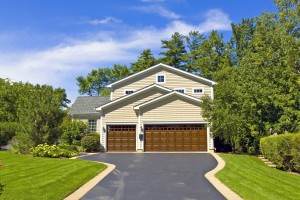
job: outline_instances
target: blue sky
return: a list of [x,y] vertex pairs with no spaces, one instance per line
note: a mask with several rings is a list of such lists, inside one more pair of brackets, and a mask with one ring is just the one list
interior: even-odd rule
[[125,0],[43,0],[0,0],[0,77],[17,81],[30,82],[36,84],[48,84],[66,89],[69,98],[73,101],[78,95],[76,81],[76,77],[80,75],[86,76],[89,71],[101,67],[109,67],[115,64],[129,64],[135,61],[143,49],[150,48],[155,54],[160,52],[161,39],[169,39],[174,32],[185,34],[192,30],[197,30],[205,34],[209,33],[213,29],[217,30],[227,38],[231,35],[230,22],[238,23],[244,18],[256,16],[265,11],[276,12],[277,10],[272,0],[137,0],[133,1]]

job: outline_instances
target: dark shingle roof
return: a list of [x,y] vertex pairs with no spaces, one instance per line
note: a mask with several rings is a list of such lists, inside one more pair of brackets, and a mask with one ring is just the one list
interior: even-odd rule
[[93,113],[97,113],[95,109],[95,108],[107,103],[110,102],[110,97],[94,96],[79,96],[75,101],[71,107],[71,108],[68,114],[72,115],[75,114],[84,114]]

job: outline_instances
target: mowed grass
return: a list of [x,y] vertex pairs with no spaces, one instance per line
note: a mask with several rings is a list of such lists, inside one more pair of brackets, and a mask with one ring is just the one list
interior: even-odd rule
[[105,169],[107,166],[99,163],[80,160],[61,159],[51,158],[39,158],[22,155],[18,155],[12,154],[6,151],[0,151],[0,162],[3,166],[0,169],[0,184],[4,185],[2,194],[0,195],[0,199],[10,199],[15,200],[22,199],[28,199],[32,200],[37,199],[49,199],[53,200],[58,199],[62,199],[70,194],[85,183]]
[[221,154],[220,156],[224,159],[226,163],[225,168],[216,174],[217,178],[243,198],[247,200],[262,199],[266,200],[268,199],[272,200],[289,199],[300,199],[300,176],[295,175],[282,171],[275,169],[270,168],[259,159],[257,157],[248,155],[243,155]]

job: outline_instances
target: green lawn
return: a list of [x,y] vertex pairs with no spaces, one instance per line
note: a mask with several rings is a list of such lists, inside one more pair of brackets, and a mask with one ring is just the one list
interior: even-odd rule
[[300,199],[300,176],[295,175],[282,171],[275,169],[270,168],[266,165],[259,159],[255,156],[243,155],[221,154],[220,156],[224,159],[226,163],[225,168],[216,174],[216,177],[226,185],[241,196],[243,198],[247,200],[250,199],[262,199],[266,200],[268,199],[272,200],[287,199]]
[[20,199],[28,199],[32,200],[37,199],[41,200],[42,199],[62,199],[70,194],[82,185],[106,168],[106,165],[98,163],[81,160],[60,159],[52,158],[38,158],[22,155],[15,155],[5,151],[0,151],[0,162],[3,166],[0,169],[0,184],[4,185],[3,191],[0,197],[0,199],[11,199],[15,200]]

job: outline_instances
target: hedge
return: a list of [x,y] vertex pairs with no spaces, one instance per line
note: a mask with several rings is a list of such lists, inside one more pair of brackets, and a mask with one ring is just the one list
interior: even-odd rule
[[265,157],[275,164],[277,168],[288,171],[293,171],[300,172],[300,134],[281,134],[283,135],[263,137],[260,141],[260,150],[264,157]]

